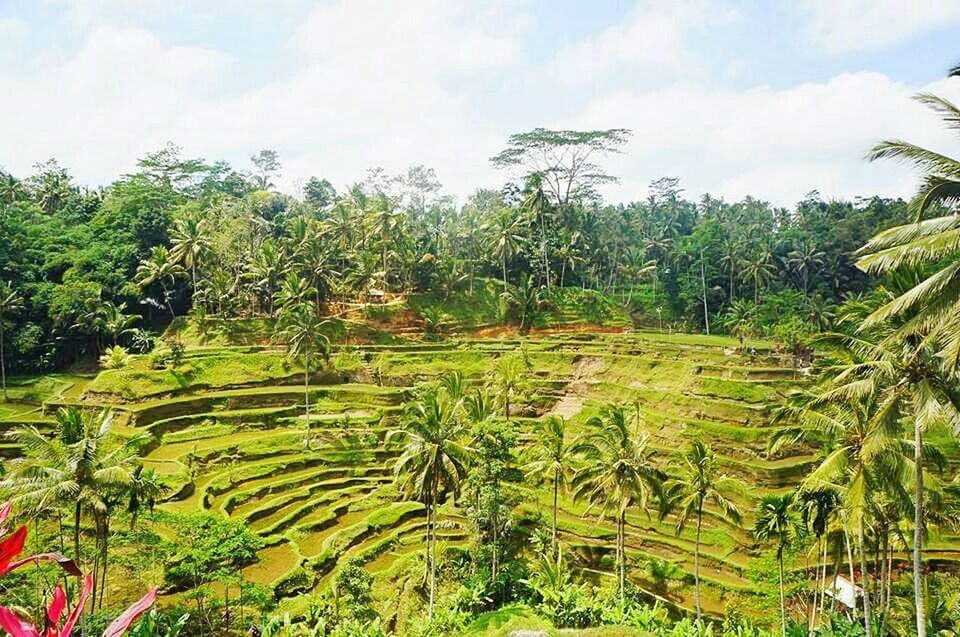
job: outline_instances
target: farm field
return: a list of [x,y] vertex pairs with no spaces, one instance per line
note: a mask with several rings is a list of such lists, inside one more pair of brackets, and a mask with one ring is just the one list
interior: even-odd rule
[[[336,347],[329,369],[317,375],[310,387],[311,420],[308,446],[301,370],[286,363],[283,351],[265,346],[204,346],[188,341],[183,364],[174,371],[152,369],[146,357],[136,358],[124,369],[103,371],[95,377],[50,377],[19,389],[44,405],[15,402],[5,406],[3,428],[29,422],[47,427],[51,410],[67,404],[114,408],[117,432],[123,436],[150,435],[141,461],[160,475],[169,495],[159,506],[158,534],[173,537],[163,522],[163,513],[209,512],[242,522],[263,539],[257,562],[243,569],[243,580],[268,588],[283,612],[305,612],[305,593],[325,590],[344,563],[358,562],[373,576],[375,596],[384,616],[396,626],[421,602],[410,588],[419,578],[425,524],[424,505],[398,497],[391,466],[400,451],[387,443],[387,432],[397,427],[416,386],[460,369],[469,383],[484,383],[500,357],[520,356],[528,363],[526,381],[510,412],[520,423],[520,443],[529,440],[535,419],[557,414],[569,420],[574,436],[589,431],[588,420],[606,403],[622,403],[639,412],[640,424],[667,473],[694,438],[710,442],[726,473],[748,485],[738,504],[748,513],[756,496],[788,490],[812,464],[815,450],[798,447],[774,458],[765,453],[769,436],[784,423],[773,424],[772,411],[787,391],[805,381],[763,342],[754,356],[736,354],[733,338],[622,332],[560,332],[525,338],[461,338],[438,342],[404,342]],[[755,576],[760,553],[750,533],[750,514],[737,526],[708,509],[704,525],[701,556],[705,611],[719,614],[734,601],[745,608],[758,586]],[[673,521],[636,509],[627,515],[626,542],[630,580],[665,602],[690,609],[692,586],[654,580],[648,567],[651,560],[670,562],[689,575],[693,570],[693,530],[676,535]],[[560,494],[559,541],[578,566],[597,581],[611,575],[613,524],[584,513],[585,505]],[[473,527],[459,504],[448,497],[438,512],[439,535],[446,549],[468,548]],[[518,512],[520,520],[548,519],[551,508],[549,484],[540,489],[525,485]],[[952,545],[943,545],[936,559],[954,560]],[[185,594],[183,590],[169,593],[169,602]]]

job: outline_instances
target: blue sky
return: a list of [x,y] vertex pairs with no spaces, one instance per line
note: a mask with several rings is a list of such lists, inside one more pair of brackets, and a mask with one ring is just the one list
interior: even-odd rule
[[881,137],[903,137],[953,153],[959,147],[909,96],[926,89],[960,101],[960,80],[943,80],[945,70],[959,61],[960,1],[802,0],[791,2],[712,0],[646,0],[637,2],[374,0],[250,0],[225,3],[213,0],[0,0],[0,83],[9,97],[0,101],[0,166],[23,176],[37,162],[55,156],[85,184],[98,185],[133,167],[136,158],[172,140],[188,154],[246,165],[249,154],[263,147],[277,149],[284,165],[282,188],[292,192],[310,175],[326,176],[338,187],[361,178],[365,169],[379,165],[394,173],[416,163],[434,167],[447,190],[462,197],[478,186],[497,186],[505,179],[486,162],[510,133],[534,127],[628,127],[635,133],[627,150],[607,163],[622,180],[605,193],[612,201],[642,198],[650,179],[678,175],[693,197],[708,191],[732,200],[751,194],[788,206],[812,188],[827,196],[908,195],[916,177],[905,167],[866,164],[861,157]]

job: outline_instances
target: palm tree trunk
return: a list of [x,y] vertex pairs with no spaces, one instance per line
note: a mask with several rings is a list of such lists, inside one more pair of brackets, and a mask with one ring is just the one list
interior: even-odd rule
[[552,554],[555,560],[556,559],[557,553],[557,529],[558,507],[559,474],[559,469],[555,469],[553,484],[553,508],[552,531]]
[[549,260],[548,262],[545,231],[543,214],[541,209],[540,214],[540,223],[541,245],[544,273],[547,290],[549,291],[551,286],[550,281]]
[[491,574],[491,582],[495,587],[498,571],[498,518],[497,514],[498,506],[497,498],[494,497],[493,505],[492,528],[493,539],[491,549],[492,549]]
[[102,550],[103,552],[101,585],[99,601],[99,608],[103,609],[104,600],[106,592],[108,577],[108,565],[109,543],[109,518],[106,518],[103,523],[103,529]]
[[6,402],[8,397],[7,393],[5,371],[4,344],[4,340],[3,319],[1,314],[0,317],[0,380],[2,380],[2,391],[3,401]]
[[921,557],[924,519],[923,480],[922,435],[920,419],[915,419],[914,436],[915,489],[916,493],[914,529],[913,564],[913,573],[916,616],[916,628],[918,637],[926,637],[926,618],[924,598],[922,566]]
[[429,591],[429,604],[428,617],[432,621],[434,610],[434,606],[436,582],[436,563],[435,546],[436,542],[435,523],[435,514],[438,484],[438,476],[435,474],[431,490],[431,505],[428,514],[428,550],[430,554],[429,561],[430,574]]
[[701,277],[703,297],[703,305],[706,334],[710,336],[710,327],[707,300],[707,293],[705,281],[705,268],[703,251],[701,250],[700,256],[701,258]]
[[[847,556],[850,583],[855,584],[854,571],[854,563],[851,545],[846,528],[844,530],[844,539]],[[856,604],[855,602],[852,608],[852,616],[854,621],[856,622],[858,617],[858,612]]]
[[779,586],[779,597],[781,621],[782,636],[786,637],[786,614],[785,607],[784,584],[783,550],[782,544],[778,550],[778,564]]
[[889,540],[888,538],[887,563],[884,598],[883,618],[884,626],[880,634],[883,635],[885,629],[886,621],[890,611],[891,600],[892,576],[893,548],[889,544]]
[[695,591],[695,601],[697,620],[698,622],[702,620],[701,590],[699,562],[701,538],[703,501],[702,497],[698,505],[697,518],[697,523],[695,547],[694,561]]
[[502,267],[503,289],[505,293],[507,289],[507,262],[506,251],[502,255]]
[[625,609],[625,563],[626,559],[625,552],[625,540],[624,536],[625,520],[625,513],[621,510],[619,515],[617,531],[618,555],[618,573],[620,601],[621,618]]
[[861,573],[861,581],[863,590],[864,618],[864,625],[867,637],[872,637],[873,633],[871,624],[872,620],[871,614],[870,599],[867,564],[865,556],[863,524],[861,519],[858,531],[858,549],[860,561]]
[[74,509],[74,527],[73,531],[74,553],[74,558],[79,565],[81,560],[80,543],[81,506],[80,500],[78,499],[75,504]]
[[304,381],[305,403],[306,435],[305,445],[309,448],[311,433],[310,411],[309,392],[309,361],[310,355],[308,349],[304,364],[305,362]]
[[817,611],[818,617],[822,618],[826,594],[825,593],[827,570],[827,560],[828,534],[825,533],[823,538],[822,559],[820,584],[819,588],[820,592],[819,605]]

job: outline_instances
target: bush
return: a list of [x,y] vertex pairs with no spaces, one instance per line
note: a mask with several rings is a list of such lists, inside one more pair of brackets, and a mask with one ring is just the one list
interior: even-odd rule
[[99,359],[102,366],[106,369],[119,369],[127,366],[131,360],[131,356],[124,347],[117,345],[106,349],[104,354]]

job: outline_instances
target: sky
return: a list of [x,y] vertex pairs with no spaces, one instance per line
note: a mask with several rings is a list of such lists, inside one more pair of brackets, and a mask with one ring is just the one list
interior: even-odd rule
[[135,168],[136,159],[173,141],[188,156],[227,161],[244,170],[252,153],[265,147],[278,151],[283,167],[278,186],[293,195],[310,176],[327,177],[339,190],[377,165],[394,174],[419,164],[434,168],[445,190],[463,199],[478,187],[497,187],[513,176],[494,169],[489,162],[511,134],[537,127],[583,129],[623,127],[634,131],[628,146],[603,164],[621,179],[603,192],[609,202],[643,199],[651,179],[678,176],[689,198],[708,192],[732,202],[749,195],[789,207],[814,188],[825,198],[910,195],[918,178],[910,167],[864,161],[864,153],[881,138],[902,138],[948,153],[960,153],[960,140],[910,96],[926,90],[960,102],[960,79],[945,79],[947,69],[960,62],[960,0],[743,0],[525,0],[231,0],[0,0],[0,167],[21,177],[32,173],[34,164],[54,157],[85,186],[104,185]]

